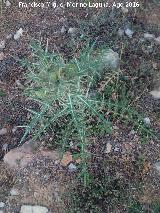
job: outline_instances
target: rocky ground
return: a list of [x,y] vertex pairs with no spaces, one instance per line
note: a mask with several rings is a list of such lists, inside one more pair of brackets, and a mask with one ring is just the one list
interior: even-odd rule
[[[35,146],[27,142],[21,147],[17,147],[24,132],[22,125],[26,125],[30,118],[30,114],[25,108],[37,109],[36,104],[32,103],[24,97],[23,92],[26,83],[24,75],[26,71],[21,65],[19,60],[32,57],[30,46],[30,42],[35,39],[41,42],[42,46],[51,51],[58,49],[65,57],[70,58],[78,47],[72,47],[72,38],[78,38],[84,35],[92,39],[97,39],[97,45],[101,45],[109,42],[111,48],[121,56],[121,69],[128,75],[129,79],[134,80],[133,91],[136,100],[132,104],[140,112],[144,113],[144,122],[153,128],[158,136],[160,133],[160,118],[159,114],[160,106],[160,101],[154,98],[159,97],[159,89],[155,85],[155,78],[157,80],[160,67],[159,55],[160,45],[160,5],[155,1],[142,1],[140,8],[126,10],[120,7],[117,11],[117,16],[113,17],[113,26],[110,21],[106,21],[101,25],[89,25],[86,31],[86,23],[90,24],[89,20],[93,20],[101,14],[102,9],[78,9],[72,8],[68,9],[56,8],[18,8],[18,0],[11,1],[6,1],[2,3],[1,11],[0,34],[0,160],[0,213],[33,212],[63,212],[68,201],[63,194],[67,194],[69,186],[74,184],[74,180],[77,169],[78,161],[76,163],[72,158],[72,154],[68,151],[62,158],[57,150],[50,150],[43,147],[35,151]],[[110,168],[114,165],[115,171],[117,166],[122,169],[118,175],[125,175],[126,181],[134,178],[143,182],[144,196],[138,196],[141,203],[150,204],[160,198],[160,187],[159,183],[160,167],[160,147],[158,139],[153,139],[143,146],[137,133],[128,127],[123,127],[119,121],[115,121],[114,128],[114,137],[107,136],[102,139],[93,139],[93,144],[99,144],[91,148],[93,153],[98,156],[105,153],[105,159],[110,162]],[[135,165],[136,157],[144,159],[143,166],[137,168]],[[95,169],[99,166],[99,158],[94,157],[93,161],[97,162]],[[85,22],[83,26],[80,24],[83,19]],[[80,47],[84,44],[79,42]],[[116,162],[120,162],[116,166]]]

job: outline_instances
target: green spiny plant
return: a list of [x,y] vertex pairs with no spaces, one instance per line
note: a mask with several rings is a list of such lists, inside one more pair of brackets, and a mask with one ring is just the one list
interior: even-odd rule
[[[105,50],[104,48],[98,49],[94,49],[94,45],[90,46],[88,45],[81,51],[77,57],[74,57],[70,60],[66,62],[60,53],[49,53],[43,50],[40,45],[32,44],[33,54],[33,58],[31,62],[25,61],[23,65],[27,65],[29,72],[27,73],[28,87],[25,91],[25,94],[31,99],[40,104],[40,110],[38,111],[29,110],[33,115],[30,123],[26,128],[26,130],[20,142],[22,144],[28,134],[32,133],[32,140],[34,141],[44,135],[49,127],[54,128],[54,124],[59,124],[60,128],[63,123],[67,121],[65,125],[64,131],[61,131],[61,139],[59,143],[63,148],[67,146],[66,141],[69,138],[74,141],[76,146],[80,147],[80,153],[76,156],[81,158],[81,169],[80,176],[83,177],[83,182],[86,187],[89,180],[88,166],[87,164],[89,156],[87,149],[89,142],[89,138],[91,135],[96,133],[90,121],[95,117],[95,127],[98,132],[111,133],[112,125],[112,120],[117,119],[131,125],[143,135],[147,138],[152,135],[154,135],[150,129],[143,124],[143,117],[133,110],[129,103],[128,92],[127,85],[120,80],[121,71],[110,71],[106,69],[104,73],[105,62],[102,59],[102,54]],[[105,86],[103,87],[104,91],[98,90],[98,83],[102,80],[105,75]],[[117,94],[117,98],[112,98],[113,93]],[[95,94],[92,93],[95,89]]]
[[[77,144],[80,148],[81,168],[83,179],[86,186],[88,177],[87,170],[87,160],[88,156],[87,151],[87,147],[88,141],[87,136],[88,134],[86,130],[87,128],[86,124],[89,117],[95,116],[103,123],[103,128],[110,132],[111,130],[111,123],[106,120],[100,111],[101,105],[101,101],[97,101],[89,95],[92,88],[96,81],[101,75],[101,68],[103,63],[100,57],[100,53],[98,51],[95,57],[93,53],[93,47],[88,47],[83,51],[80,54],[78,58],[74,58],[68,62],[65,62],[61,55],[56,53],[51,54],[47,53],[38,45],[32,45],[34,52],[34,60],[30,63],[24,63],[28,65],[29,72],[27,76],[29,86],[25,92],[31,99],[37,102],[41,105],[40,112],[29,110],[33,115],[31,122],[27,127],[24,135],[22,138],[20,143],[22,143],[28,134],[34,131],[33,136],[33,141],[42,135],[51,124],[57,123],[64,118],[68,120],[68,127],[71,127],[66,131],[68,132],[73,129],[77,136]],[[62,138],[66,136],[63,134]]]

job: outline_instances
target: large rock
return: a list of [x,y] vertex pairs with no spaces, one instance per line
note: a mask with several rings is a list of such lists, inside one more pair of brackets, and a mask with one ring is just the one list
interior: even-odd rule
[[25,167],[29,164],[37,159],[39,155],[40,156],[45,158],[49,158],[55,161],[60,159],[59,153],[56,151],[50,151],[40,150],[35,153],[35,151],[33,146],[34,145],[30,143],[26,143],[20,147],[18,147],[9,151],[4,157],[4,162],[11,168],[15,169],[19,168],[23,168]]

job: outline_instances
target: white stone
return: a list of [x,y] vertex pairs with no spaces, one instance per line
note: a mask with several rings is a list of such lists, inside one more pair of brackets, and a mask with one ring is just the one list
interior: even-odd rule
[[12,128],[12,133],[14,134],[17,130],[18,129],[16,125],[15,127]]
[[11,188],[10,194],[11,196],[15,196],[19,195],[19,194],[18,190],[13,188],[12,190]]
[[6,39],[11,39],[12,38],[12,34],[8,34],[6,37]]
[[101,60],[103,65],[107,68],[113,69],[117,69],[119,66],[119,54],[116,52],[115,52],[111,49],[108,50],[103,52],[102,54],[102,58]]
[[0,210],[0,213],[4,213],[4,211]]
[[120,129],[119,128],[118,126],[114,125],[113,124],[113,129],[116,130]]
[[148,33],[144,33],[144,37],[145,39],[150,41],[155,39],[155,35],[153,34]]
[[160,161],[159,161],[155,163],[154,162],[154,167],[160,175]]
[[116,146],[114,149],[115,152],[119,152],[120,150],[120,148]]
[[144,119],[144,123],[149,126],[151,123],[150,119],[151,118],[147,117],[145,118]]
[[0,208],[4,208],[5,207],[5,203],[4,202],[0,202]]
[[2,151],[4,151],[6,153],[8,150],[8,144],[6,143],[4,143],[2,147]]
[[11,4],[9,0],[5,0],[7,1],[5,3],[8,8]]
[[155,43],[159,45],[160,45],[160,36],[156,38],[155,39]]
[[7,132],[7,128],[2,128],[0,131],[0,135],[5,135]]
[[76,165],[75,165],[72,163],[70,163],[68,167],[68,169],[72,172],[76,171],[77,169]]
[[121,38],[124,34],[124,30],[120,28],[118,31],[118,34]]
[[21,208],[20,213],[33,213],[32,208],[32,206],[25,205],[21,206]]
[[5,47],[5,40],[1,40],[0,43],[0,49],[4,49]]
[[0,52],[0,61],[2,61],[3,60],[5,56],[3,52]]
[[107,143],[105,153],[108,154],[112,151],[112,147],[111,143]]
[[134,33],[131,29],[127,28],[125,31],[125,33],[129,38],[133,38],[132,37]]
[[33,206],[32,209],[33,209],[33,213],[48,213],[48,209],[46,207],[38,206]]
[[77,30],[74,26],[73,29],[71,26],[68,31],[69,34],[74,35],[76,34]]
[[156,99],[160,99],[160,88],[156,89],[158,90],[154,90],[149,93]]
[[17,40],[21,38],[19,37],[21,37],[23,33],[23,29],[21,27],[14,35],[14,39]]
[[38,206],[23,205],[22,207],[21,205],[21,208],[20,213],[48,213],[48,209],[46,207]]

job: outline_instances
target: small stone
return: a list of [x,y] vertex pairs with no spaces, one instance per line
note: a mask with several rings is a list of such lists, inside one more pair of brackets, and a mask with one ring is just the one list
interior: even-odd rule
[[159,45],[160,45],[160,36],[154,39],[156,44]]
[[33,213],[32,208],[32,206],[23,205],[22,207],[21,205],[21,208],[20,213]]
[[23,205],[22,207],[21,205],[21,208],[20,213],[48,213],[48,209],[46,207],[38,206]]
[[157,70],[158,68],[158,63],[154,62],[152,62],[152,64],[153,68]]
[[7,134],[7,128],[4,128],[0,130],[0,135],[3,135]]
[[11,39],[12,38],[12,34],[8,34],[6,37],[6,39]]
[[35,198],[38,198],[39,193],[38,192],[34,192],[33,194]]
[[118,31],[118,34],[121,38],[124,34],[124,30],[120,28]]
[[148,33],[144,33],[144,38],[149,41],[151,41],[155,39],[155,35],[153,34]]
[[0,213],[4,213],[4,211],[0,210]]
[[4,208],[5,207],[5,203],[4,202],[0,202],[0,208]]
[[1,40],[0,43],[0,49],[4,49],[5,47],[5,40]]
[[33,209],[33,213],[48,213],[48,209],[46,207],[38,206],[33,206],[32,209]]
[[71,141],[69,144],[72,149],[74,147],[74,143]]
[[156,89],[158,90],[154,90],[149,93],[156,99],[160,99],[160,88]]
[[23,29],[21,27],[14,35],[14,39],[17,40],[19,40],[23,33]]
[[107,143],[105,153],[108,154],[111,152],[112,148],[112,147],[111,143]]
[[114,130],[118,130],[119,128],[119,126],[118,128],[115,124],[113,127]]
[[20,81],[19,79],[15,81],[15,82],[19,88],[23,88],[23,86]]
[[131,29],[127,28],[125,31],[125,33],[129,38],[133,38],[132,37],[134,33]]
[[4,151],[6,153],[8,150],[8,144],[6,143],[4,143],[2,147],[2,151]]
[[160,175],[160,161],[159,161],[155,163],[154,162],[154,167]]
[[66,30],[64,26],[62,26],[61,30],[61,34],[63,34],[67,31]]
[[2,61],[3,60],[5,56],[3,52],[0,52],[0,61]]
[[68,31],[68,33],[72,35],[72,36],[76,35],[77,31],[77,28],[73,27],[74,28],[70,27]]
[[8,8],[11,4],[9,0],[5,0],[7,1],[5,3]]
[[19,195],[19,194],[18,190],[13,188],[12,190],[11,188],[10,194],[11,196],[15,196]]
[[119,152],[120,150],[120,148],[116,146],[114,149],[115,152]]
[[149,117],[145,117],[147,118],[144,118],[144,123],[148,126],[152,125],[151,124],[150,118]]
[[151,45],[149,46],[147,46],[147,50],[149,54],[153,52],[153,46]]
[[72,172],[76,171],[77,169],[76,165],[75,165],[72,163],[70,163],[68,167],[68,169]]
[[17,126],[16,126],[12,128],[12,133],[14,134],[17,130]]

